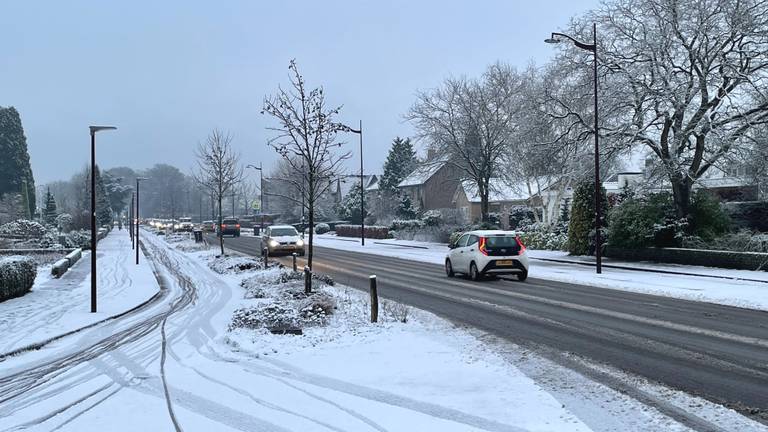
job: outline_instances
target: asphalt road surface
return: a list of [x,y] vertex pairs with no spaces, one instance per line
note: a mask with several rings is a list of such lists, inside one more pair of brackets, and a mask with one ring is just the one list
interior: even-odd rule
[[[441,266],[394,258],[315,247],[314,271],[330,274],[337,282],[367,290],[369,275],[377,274],[379,295],[435,313],[457,323],[474,327],[515,343],[540,349],[575,354],[730,407],[758,421],[768,424],[768,313],[720,305],[530,278],[525,282],[503,279],[475,283],[461,278],[448,279]],[[260,256],[260,239],[251,237],[225,239],[226,248],[248,254]],[[290,258],[282,258],[287,265]]]

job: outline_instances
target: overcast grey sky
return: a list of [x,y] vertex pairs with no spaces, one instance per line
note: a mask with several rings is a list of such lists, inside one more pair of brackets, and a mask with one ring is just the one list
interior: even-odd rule
[[[278,157],[265,144],[269,119],[259,113],[264,96],[288,81],[288,60],[296,58],[309,86],[323,85],[330,102],[344,105],[340,119],[355,125],[362,118],[365,132],[365,164],[379,172],[393,137],[411,135],[413,127],[402,120],[416,90],[434,87],[447,75],[479,75],[488,64],[500,59],[523,68],[531,60],[541,65],[555,53],[552,47],[541,42],[551,31],[564,28],[571,17],[597,5],[597,0],[511,1],[226,1],[142,1],[120,2],[51,0],[4,2],[0,16],[0,39],[4,45],[0,57],[0,106],[17,106],[23,121],[37,184],[67,178],[89,161],[88,124],[113,124],[120,130],[98,135],[97,161],[105,168],[121,165],[142,169],[161,162],[172,164],[187,172],[193,166],[195,145],[214,127],[230,130],[245,162],[270,164]],[[356,135],[347,139],[357,153]]]

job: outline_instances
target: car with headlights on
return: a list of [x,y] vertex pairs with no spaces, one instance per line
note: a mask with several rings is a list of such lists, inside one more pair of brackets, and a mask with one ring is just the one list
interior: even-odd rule
[[448,277],[452,277],[457,273],[465,274],[475,281],[482,279],[486,276],[515,275],[521,282],[527,279],[529,267],[529,259],[524,245],[516,232],[497,230],[478,230],[467,232],[461,235],[457,241],[449,246],[450,250],[445,259],[445,272]]
[[265,228],[261,236],[263,252],[265,249],[269,255],[286,254],[295,253],[300,256],[305,256],[305,244],[303,239],[295,227],[288,225],[273,225]]

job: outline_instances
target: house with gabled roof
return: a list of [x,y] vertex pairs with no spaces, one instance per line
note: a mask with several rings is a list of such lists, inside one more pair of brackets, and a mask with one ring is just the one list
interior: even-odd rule
[[413,205],[422,210],[433,210],[449,208],[453,208],[453,197],[460,178],[459,171],[454,165],[447,163],[447,158],[433,157],[418,166],[414,171],[398,184],[398,188],[401,192],[409,197]]

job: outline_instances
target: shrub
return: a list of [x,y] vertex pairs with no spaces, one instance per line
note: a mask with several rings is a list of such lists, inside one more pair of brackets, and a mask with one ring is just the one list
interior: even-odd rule
[[423,226],[440,226],[443,222],[443,216],[439,211],[435,210],[430,210],[425,212],[422,216],[420,221]]
[[522,227],[529,224],[534,220],[535,220],[534,211],[531,207],[525,206],[515,206],[510,210],[509,217],[510,229],[522,229]]
[[689,232],[706,240],[711,240],[718,236],[727,232],[730,230],[731,222],[729,217],[720,204],[712,195],[703,190],[699,190],[692,197],[690,209],[690,221]]
[[293,328],[298,327],[298,315],[296,310],[287,305],[279,303],[274,303],[263,306],[244,308],[235,310],[229,326],[229,331],[239,328],[257,329],[264,327],[269,329],[276,328]]
[[86,249],[90,250],[90,239],[91,241],[90,232],[83,230],[76,231],[71,231],[67,233],[65,237],[66,247],[79,248]]
[[36,265],[33,259],[23,256],[11,256],[0,259],[0,301],[2,301],[23,295],[30,291],[33,285],[36,275]]
[[315,225],[315,233],[318,234],[324,234],[330,231],[330,226],[326,223],[320,223]]
[[41,224],[34,221],[22,219],[20,219],[1,225],[0,226],[0,235],[19,236],[29,238],[41,238],[47,233],[47,229]]
[[742,230],[736,233],[728,233],[709,241],[705,240],[698,236],[688,236],[683,238],[683,247],[692,249],[715,250],[719,250],[739,252],[749,252],[768,253],[768,234],[753,233],[747,230]]
[[209,267],[214,271],[220,274],[235,273],[239,273],[254,269],[259,269],[263,267],[260,262],[248,257],[218,257],[209,263]]
[[67,213],[63,213],[56,216],[56,225],[60,231],[65,233],[69,232],[72,228],[73,222],[73,217]]
[[418,219],[394,219],[389,229],[396,230],[416,229],[424,227],[422,221]]
[[[595,247],[594,236],[595,202],[594,198],[595,182],[586,181],[577,185],[574,193],[568,232],[568,252],[572,255],[584,255],[593,254]],[[605,189],[601,187],[601,206],[603,210],[602,214],[606,215],[607,205]]]
[[[361,237],[361,225],[337,225],[336,230],[337,236],[346,237]],[[365,234],[366,238],[377,239],[384,239],[388,238],[388,228],[381,226],[370,226],[366,225],[365,230]]]
[[64,247],[60,240],[60,236],[54,231],[50,231],[45,233],[39,241],[39,246],[42,248],[62,248]]
[[566,250],[568,243],[568,238],[567,233],[563,232],[549,231],[527,231],[520,234],[520,239],[526,247],[539,250]]
[[731,202],[722,204],[722,208],[728,215],[733,226],[744,229],[754,230],[764,232],[768,232],[768,201],[751,201],[749,202]]

